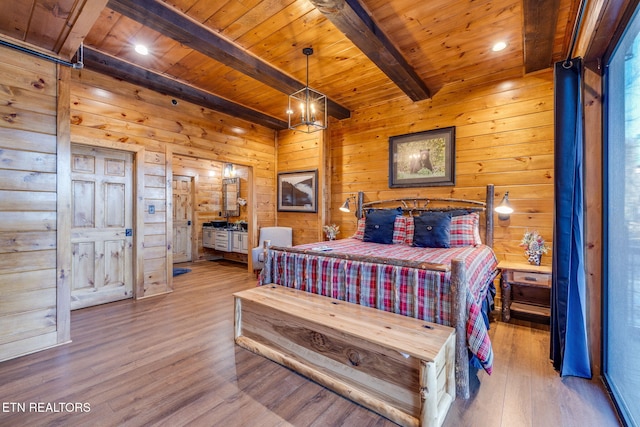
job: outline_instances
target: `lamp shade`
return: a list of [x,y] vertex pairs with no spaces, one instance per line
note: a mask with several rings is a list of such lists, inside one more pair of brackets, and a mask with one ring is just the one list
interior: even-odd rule
[[501,220],[508,220],[510,217],[510,215],[514,210],[510,204],[508,198],[509,192],[507,191],[504,195],[502,200],[498,206],[494,209],[498,214],[498,218]]
[[340,211],[345,212],[350,212],[349,199],[348,197],[343,204],[339,209]]

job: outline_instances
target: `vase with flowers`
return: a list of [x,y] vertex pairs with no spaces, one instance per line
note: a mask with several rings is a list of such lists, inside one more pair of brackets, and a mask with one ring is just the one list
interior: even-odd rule
[[542,255],[547,253],[549,249],[541,235],[536,231],[526,231],[522,240],[520,246],[525,248],[524,252],[528,259],[529,263],[536,265],[540,265]]
[[326,237],[330,240],[335,240],[337,235],[340,233],[339,228],[339,226],[335,224],[331,224],[329,225],[325,225],[323,226],[323,230],[325,233]]

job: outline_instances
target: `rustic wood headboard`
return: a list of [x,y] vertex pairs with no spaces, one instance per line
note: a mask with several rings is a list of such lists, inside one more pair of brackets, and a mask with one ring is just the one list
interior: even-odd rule
[[494,209],[494,185],[489,183],[486,187],[485,201],[450,198],[430,198],[426,197],[390,199],[368,202],[364,202],[364,192],[359,192],[357,198],[357,207],[356,216],[361,219],[367,209],[382,209],[392,207],[400,207],[408,215],[429,211],[443,211],[461,209],[465,209],[471,211],[476,211],[484,215],[485,230],[484,243],[488,246],[493,247],[494,229],[493,211]]

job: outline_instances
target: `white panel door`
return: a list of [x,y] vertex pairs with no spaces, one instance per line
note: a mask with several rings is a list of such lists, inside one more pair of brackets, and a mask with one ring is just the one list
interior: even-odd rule
[[133,155],[127,152],[77,145],[72,145],[71,167],[72,215],[71,243],[72,247],[72,275],[71,308],[76,309],[133,297],[133,178]]

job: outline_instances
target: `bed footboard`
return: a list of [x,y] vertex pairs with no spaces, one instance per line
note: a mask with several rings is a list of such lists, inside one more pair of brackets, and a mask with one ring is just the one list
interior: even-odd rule
[[456,377],[456,394],[458,398],[467,399],[470,397],[469,378],[469,359],[466,335],[466,294],[465,290],[466,282],[465,262],[456,259],[452,261],[451,270],[451,292],[453,300],[454,327],[456,332],[455,379]]
[[[419,318],[419,295],[417,283],[412,284],[413,291],[411,295],[402,295],[397,283],[393,281],[391,290],[389,290],[389,280],[385,280],[386,276],[374,275],[370,278],[375,282],[370,292],[375,294],[375,303],[367,304],[361,300],[355,300],[345,289],[337,290],[332,288],[332,280],[328,278],[321,280],[323,288],[317,287],[313,290],[304,283],[305,279],[291,279],[292,272],[274,271],[273,252],[280,252],[294,254],[319,256],[332,259],[366,263],[374,263],[403,268],[408,267],[416,271],[421,270],[444,272],[451,271],[451,285],[450,289],[451,307],[451,325],[456,331],[456,395],[461,398],[468,399],[470,395],[469,386],[469,358],[467,342],[467,316],[466,303],[467,293],[466,268],[463,260],[453,260],[451,265],[409,262],[399,263],[391,259],[352,255],[345,257],[330,252],[324,253],[307,249],[274,247],[269,247],[262,276],[262,283],[276,283],[295,288],[360,304],[372,306],[379,309],[405,315],[411,317]],[[401,304],[412,307],[412,311],[403,313],[400,308]],[[386,309],[382,306],[381,300],[390,300]],[[416,272],[414,280],[418,281]],[[403,296],[409,301],[403,300]]]

